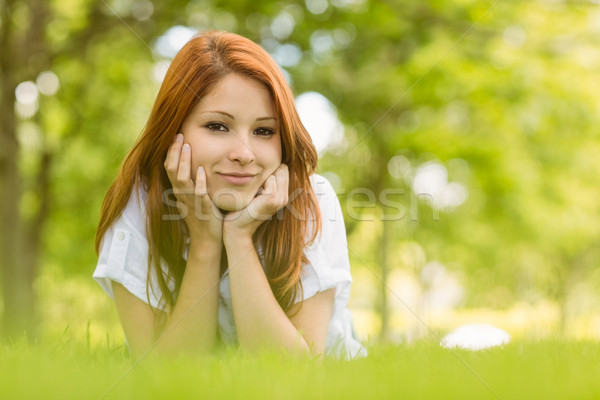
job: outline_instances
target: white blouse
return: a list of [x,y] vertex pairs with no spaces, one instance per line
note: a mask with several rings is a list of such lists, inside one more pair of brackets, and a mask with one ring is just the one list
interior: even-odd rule
[[[322,291],[332,288],[336,289],[333,310],[328,330],[325,347],[325,355],[345,359],[364,356],[368,353],[358,340],[353,325],[351,312],[347,308],[352,280],[350,272],[345,228],[341,208],[335,192],[330,183],[322,176],[315,174],[309,178],[318,200],[322,219],[322,230],[312,245],[304,250],[309,263],[303,265],[301,276],[303,291],[303,299],[307,299]],[[102,241],[98,263],[93,277],[111,298],[114,298],[112,289],[111,280],[119,283],[139,299],[158,308],[161,294],[153,269],[150,277],[151,287],[149,297],[145,286],[148,278],[148,244],[145,225],[146,221],[145,207],[148,193],[138,187],[138,196],[131,196],[121,216],[109,227]],[[227,270],[220,281],[218,317],[218,329],[219,335],[224,343],[237,344],[237,339]],[[168,282],[170,289],[174,289],[174,282]]]

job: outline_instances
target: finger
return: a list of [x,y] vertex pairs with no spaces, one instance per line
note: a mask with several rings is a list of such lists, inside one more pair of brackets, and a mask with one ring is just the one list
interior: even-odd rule
[[277,184],[276,179],[274,175],[270,175],[267,179],[264,185],[264,189],[262,194],[268,196],[273,196],[277,194]]
[[289,170],[286,164],[281,164],[276,170],[274,174],[272,174],[276,177],[278,185],[283,185],[288,182],[289,182]]
[[289,170],[286,164],[281,164],[276,171],[274,175],[276,179],[277,190],[283,204],[287,204],[288,198],[289,176]]
[[190,176],[191,172],[191,148],[189,144],[185,143],[182,147],[180,156],[178,169],[177,174],[177,180],[180,185],[187,185],[191,184],[191,180]]
[[285,174],[289,174],[289,168],[286,163],[281,163],[277,169],[277,171],[281,171],[285,173]]
[[175,181],[178,168],[181,150],[183,143],[183,134],[177,134],[174,141],[170,146],[165,160],[164,166],[168,176],[172,184]]
[[196,176],[195,193],[199,196],[204,196],[208,194],[207,187],[207,182],[205,170],[203,166],[200,166],[197,171]]
[[200,166],[196,171],[195,186],[195,204],[196,216],[201,219],[204,220],[210,219],[208,217],[208,213],[211,208],[207,209],[209,204],[208,202],[206,178],[204,167]]

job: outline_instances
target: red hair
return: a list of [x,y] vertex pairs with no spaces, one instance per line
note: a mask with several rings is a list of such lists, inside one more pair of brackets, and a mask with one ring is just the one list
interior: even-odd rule
[[[163,166],[168,149],[186,117],[220,79],[231,73],[239,74],[262,83],[271,94],[278,117],[282,139],[282,162],[289,166],[289,205],[260,226],[254,236],[255,247],[261,246],[264,254],[266,277],[279,304],[287,313],[302,291],[300,279],[302,263],[307,262],[303,249],[314,240],[321,227],[320,211],[308,177],[316,170],[317,154],[311,139],[300,119],[295,108],[293,95],[280,69],[266,51],[250,40],[235,34],[213,31],[193,37],[174,58],[163,81],[143,133],[125,159],[103,202],[99,225],[94,239],[97,254],[106,231],[122,213],[134,188],[139,184],[148,192],[146,226],[149,247],[148,278],[154,270],[162,294],[161,304],[171,311],[180,288],[186,264],[184,252],[188,235],[184,220],[163,220],[162,216],[178,214],[177,207],[163,203],[163,194],[172,187]],[[172,291],[167,284],[170,279],[176,283]],[[226,266],[226,262],[221,263],[221,273]],[[147,288],[152,289],[148,279]],[[167,267],[164,271],[161,262]]]

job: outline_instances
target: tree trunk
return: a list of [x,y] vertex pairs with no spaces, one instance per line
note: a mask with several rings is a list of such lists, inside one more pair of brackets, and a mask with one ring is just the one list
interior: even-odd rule
[[[0,276],[2,292],[2,310],[0,324],[0,332],[4,335],[13,338],[24,333],[31,337],[34,332],[34,309],[35,301],[33,289],[34,270],[31,265],[25,262],[23,242],[23,225],[20,213],[20,203],[22,191],[22,180],[19,169],[19,145],[16,132],[16,118],[14,109],[15,99],[15,91],[21,71],[25,69],[21,62],[23,49],[19,49],[11,21],[10,14],[14,7],[14,2],[6,1],[2,11],[2,24],[0,30],[0,142]],[[38,31],[41,27],[33,27]]]
[[10,74],[4,74],[2,81],[2,95],[0,109],[1,130],[0,135],[0,270],[2,282],[2,292],[3,308],[1,328],[2,332],[10,336],[14,336],[33,329],[34,313],[34,300],[32,282],[32,272],[30,267],[25,266],[22,251],[22,227],[19,208],[22,189],[18,163],[19,157],[19,146],[16,135],[16,128],[14,110],[14,99],[15,84],[10,79]]
[[[38,73],[51,67],[51,62],[59,55],[69,55],[80,54],[95,37],[123,24],[130,26],[134,23],[133,17],[119,17],[106,13],[107,6],[102,2],[92,2],[89,12],[89,26],[76,33],[64,48],[51,52],[46,39],[46,27],[53,13],[47,0],[32,0],[20,2],[15,0],[5,0],[0,10],[0,84],[0,287],[2,301],[0,303],[0,333],[13,337],[26,333],[30,338],[36,335],[36,301],[33,284],[38,272],[43,245],[41,240],[51,198],[49,173],[53,157],[45,148],[40,155],[38,173],[32,182],[40,205],[30,220],[23,220],[20,207],[23,190],[23,178],[19,169],[19,143],[17,139],[17,122],[14,108],[16,86],[21,81],[35,79]],[[27,29],[14,29],[12,14],[17,7],[27,7],[29,19]],[[44,55],[47,59],[42,62],[32,62],[36,55]]]

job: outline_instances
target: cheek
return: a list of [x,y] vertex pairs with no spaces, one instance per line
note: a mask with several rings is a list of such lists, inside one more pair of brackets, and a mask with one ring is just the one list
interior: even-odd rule
[[267,170],[271,173],[275,171],[282,161],[282,155],[281,144],[280,140],[276,140],[278,141],[273,141],[270,146],[264,148],[262,156],[263,164]]
[[192,177],[195,181],[197,169],[201,166],[204,166],[207,173],[210,171],[210,152],[206,152],[206,147],[198,144],[194,143],[190,144],[192,148],[191,171]]

